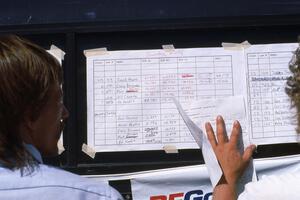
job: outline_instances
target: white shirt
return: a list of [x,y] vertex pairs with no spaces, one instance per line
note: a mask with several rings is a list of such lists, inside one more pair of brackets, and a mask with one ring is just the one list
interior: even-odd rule
[[293,174],[291,173],[286,173],[286,174],[266,176],[263,176],[262,179],[257,182],[253,182],[249,183],[245,186],[245,191],[239,195],[239,196],[238,200],[286,200],[284,199],[293,200],[300,200],[300,174],[298,173]]
[[[76,200],[123,200],[120,194],[106,182],[101,183],[93,181],[54,167],[48,166],[40,163],[39,166],[32,174],[21,176],[20,170],[16,170],[12,171],[6,168],[0,167],[0,199],[19,200],[33,200],[37,199],[42,200],[69,200],[67,199]],[[31,145],[27,145],[27,148],[36,160],[42,163],[40,153]]]

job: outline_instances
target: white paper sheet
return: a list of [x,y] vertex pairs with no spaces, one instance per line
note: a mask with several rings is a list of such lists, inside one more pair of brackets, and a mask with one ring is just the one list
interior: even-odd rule
[[87,54],[87,75],[88,141],[88,145],[98,151],[119,151],[163,149],[165,145],[172,145],[179,149],[186,148],[198,148],[172,101],[173,96],[181,102],[188,102],[192,100],[229,96],[234,95],[234,84],[238,89],[241,85],[234,83],[233,73],[238,73],[240,69],[235,72],[234,66],[238,66],[243,57],[241,52],[224,50],[223,48],[199,48],[195,49],[177,49],[170,51],[160,50],[118,51]]
[[[182,107],[175,99],[174,101],[179,111],[185,122],[190,122],[186,125],[191,127],[195,126],[202,127],[202,130],[193,131],[195,129],[190,127],[191,133],[197,143],[200,141],[203,144],[198,144],[200,148],[202,149],[202,153],[210,175],[210,179],[214,188],[217,183],[218,183],[222,175],[222,171],[217,160],[212,148],[208,141],[206,134],[202,132],[203,129],[205,133],[205,122],[210,122],[215,130],[215,117],[218,115],[222,115],[226,123],[226,128],[228,136],[230,137],[232,126],[234,120],[238,119],[242,127],[242,131],[243,133],[238,144],[238,148],[242,154],[245,148],[250,144],[249,139],[247,132],[247,120],[246,109],[243,96],[233,96],[220,99],[203,100],[195,101],[191,103],[185,105]],[[246,170],[238,185],[238,190],[239,192],[243,191],[245,184],[251,181],[256,181],[256,176],[252,160],[250,164]],[[202,140],[197,139],[202,137]]]
[[296,124],[295,109],[291,109],[291,103],[289,97],[285,94],[286,80],[290,74],[288,66],[294,52],[298,46],[297,42],[289,44],[280,44],[258,45],[253,45],[245,51],[247,82],[249,118],[250,140],[257,145],[262,144],[297,142],[297,135],[295,130]]
[[[217,184],[220,179],[222,175],[222,171],[220,167],[216,157],[206,137],[203,132],[199,127],[201,127],[201,123],[198,123],[198,125],[191,120],[186,113],[179,102],[174,98],[174,102],[181,116],[189,129],[191,134],[202,151],[203,156],[210,175],[210,179],[213,186]],[[193,107],[188,111],[192,112],[194,111],[192,111],[194,107]],[[197,114],[193,116],[200,115],[200,113],[195,113]]]

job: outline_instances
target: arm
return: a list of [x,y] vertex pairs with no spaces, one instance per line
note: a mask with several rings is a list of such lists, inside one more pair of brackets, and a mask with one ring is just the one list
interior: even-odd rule
[[208,139],[211,145],[219,163],[223,172],[223,176],[221,178],[219,182],[214,189],[213,194],[213,199],[216,200],[222,199],[223,200],[233,200],[237,199],[236,188],[237,182],[241,176],[248,165],[249,162],[255,149],[255,145],[251,145],[245,149],[244,153],[242,155],[237,148],[237,145],[241,128],[239,122],[235,120],[230,138],[229,140],[226,133],[225,123],[221,116],[218,116],[216,122],[216,132],[217,140],[216,138],[213,129],[210,124],[211,123],[206,123],[205,126],[207,134]]

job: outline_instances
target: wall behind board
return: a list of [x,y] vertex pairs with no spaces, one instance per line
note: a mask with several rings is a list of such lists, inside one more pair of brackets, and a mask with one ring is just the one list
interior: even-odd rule
[[154,0],[150,1],[146,0],[66,0],[62,1],[58,0],[47,1],[31,0],[12,0],[10,1],[2,1],[0,9],[1,16],[0,21],[0,25],[13,25],[44,24],[86,22],[108,22],[117,21],[166,19],[171,20],[201,18],[208,20],[215,18],[256,16],[254,17],[295,15],[299,14],[300,5],[297,0],[209,0]]

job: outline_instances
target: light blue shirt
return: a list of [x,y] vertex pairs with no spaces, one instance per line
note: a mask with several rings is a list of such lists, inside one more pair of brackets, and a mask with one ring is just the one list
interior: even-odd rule
[[0,166],[0,199],[3,200],[37,200],[35,199],[44,200],[115,200],[123,200],[122,196],[106,182],[96,182],[54,167],[42,164],[42,158],[38,150],[33,145],[25,145],[27,149],[39,163],[39,167],[34,170],[30,175],[25,175],[21,176],[21,170],[15,170],[13,171]]

